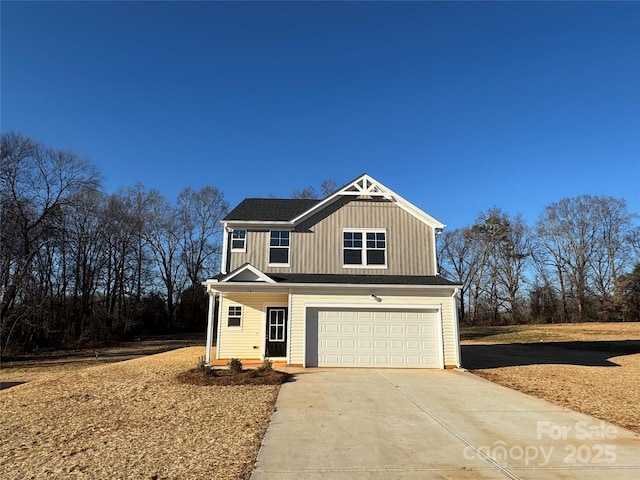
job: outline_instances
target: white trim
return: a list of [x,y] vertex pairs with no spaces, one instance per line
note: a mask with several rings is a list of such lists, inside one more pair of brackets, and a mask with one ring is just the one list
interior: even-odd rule
[[209,284],[210,280],[204,283],[209,286],[217,285],[221,283],[228,283],[234,278],[245,271],[249,271],[258,277],[258,280],[250,282],[233,282],[239,284],[252,284],[258,282],[264,282],[273,284],[277,283],[267,275],[259,270],[251,264],[246,264],[242,266],[231,272],[224,277],[218,281],[213,281]]
[[[308,309],[346,309],[369,310],[383,310],[387,311],[392,310],[436,311],[436,328],[439,333],[439,338],[437,345],[438,362],[437,366],[441,369],[445,369],[444,348],[444,324],[442,304],[393,304],[377,303],[373,304],[363,303],[347,303],[325,302],[304,302],[304,322],[306,327],[307,321]],[[303,340],[304,347],[303,354],[303,365],[306,369],[306,358],[307,354],[306,345],[306,328],[305,329]]]
[[[288,336],[289,342],[287,348],[287,364],[290,364],[291,354],[292,343],[291,338],[292,338],[291,334],[292,326],[292,304],[293,302],[291,289],[289,289],[288,296],[287,306],[288,320]],[[303,341],[304,344],[304,338]]]
[[[231,238],[231,247],[230,251],[233,253],[235,252],[242,253],[246,253],[247,249],[246,248],[248,230],[247,229],[243,229],[237,228],[238,229],[234,229],[230,232]],[[237,231],[239,232],[243,231],[245,236],[244,235],[243,242],[243,247],[241,248],[234,248],[233,245],[234,240],[233,235],[233,233]]]
[[290,233],[293,233],[289,230],[275,229],[270,229],[269,232],[268,242],[267,249],[267,259],[269,260],[268,265],[270,267],[284,267],[282,268],[290,267],[291,259],[291,251],[292,235],[290,234],[288,240],[288,245],[286,246],[287,252],[287,263],[271,263],[270,260],[271,256],[270,254],[271,248],[284,249],[284,246],[271,246],[271,236],[272,232],[280,232],[287,231]]
[[[344,268],[369,269],[388,269],[388,235],[387,228],[345,228],[342,229],[342,235],[340,241],[341,246],[342,266]],[[383,264],[371,264],[366,263],[366,255],[369,250],[366,245],[367,240],[365,236],[369,233],[384,233],[385,237],[384,257],[385,263]],[[362,233],[362,247],[360,248],[361,254],[361,264],[344,264],[344,253],[346,248],[344,245],[344,233]],[[379,251],[382,249],[374,248],[371,251]],[[357,248],[350,248],[350,250],[357,250]]]
[[303,221],[322,209],[334,202],[340,197],[347,196],[361,196],[359,195],[382,197],[390,200],[409,213],[434,229],[437,228],[443,229],[445,225],[405,199],[367,174],[363,174],[336,192],[315,205],[295,218],[290,223],[295,225]]
[[399,304],[391,303],[350,303],[328,302],[305,302],[304,307],[307,308],[345,308],[352,309],[356,308],[361,309],[373,309],[396,310],[441,310],[441,304],[409,304],[397,303]]
[[293,230],[293,225],[291,221],[279,221],[237,220],[229,220],[224,222],[225,225],[229,225],[232,228],[243,229],[247,229],[252,228],[257,226],[261,227],[268,228],[272,226],[276,229],[287,230]]
[[223,303],[224,295],[219,295],[218,316],[217,334],[216,345],[216,359],[220,359],[220,350],[221,346],[220,345],[222,316]]
[[268,323],[267,310],[269,308],[283,308],[287,309],[287,340],[286,338],[287,345],[285,351],[286,355],[283,357],[267,357],[272,361],[282,361],[284,358],[289,364],[289,351],[291,343],[290,328],[290,321],[291,311],[288,303],[283,304],[282,302],[268,302],[262,302],[263,321],[262,324],[262,343],[260,349],[261,357],[263,360],[267,358],[266,355],[267,321]]
[[[324,289],[331,290],[335,289],[362,290],[376,289],[383,290],[395,290],[400,289],[405,291],[410,290],[422,291],[427,290],[453,290],[460,287],[460,285],[425,285],[403,284],[357,284],[335,283],[277,283],[273,280],[267,283],[261,282],[230,282],[218,283],[214,281],[206,285],[214,292],[227,292],[231,293],[248,292],[261,292],[286,293],[290,288],[311,289]],[[273,290],[282,290],[279,292],[273,292]]]
[[227,273],[228,247],[228,236],[229,234],[227,224],[223,222],[223,237],[222,256],[221,269],[221,273],[225,274]]
[[[234,302],[234,305],[227,305],[226,320],[226,329],[228,330],[243,331],[243,325],[244,309],[245,305],[241,303]],[[228,313],[230,308],[237,308],[238,306],[240,309],[240,325],[236,326],[237,325],[229,326],[229,318],[237,318],[237,315],[232,316]]]
[[456,345],[457,354],[456,363],[456,367],[461,368],[462,363],[460,342],[459,325],[458,313],[457,296],[460,290],[456,288],[451,298],[452,301],[454,330]]
[[205,362],[206,366],[211,364],[211,352],[213,340],[213,328],[214,320],[215,300],[216,294],[212,292],[208,292],[209,294],[207,321],[206,342]]

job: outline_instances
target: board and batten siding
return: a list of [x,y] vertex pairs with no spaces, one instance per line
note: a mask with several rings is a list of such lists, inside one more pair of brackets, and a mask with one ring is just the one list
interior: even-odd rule
[[385,305],[392,309],[394,306],[413,305],[439,306],[442,318],[444,365],[449,368],[461,364],[458,355],[458,339],[456,321],[454,310],[455,302],[450,295],[440,295],[436,293],[426,294],[424,296],[410,295],[388,294],[381,291],[376,292],[383,302],[373,304],[369,294],[335,295],[328,291],[324,293],[314,293],[308,292],[292,294],[290,318],[292,319],[291,328],[290,363],[303,365],[305,358],[305,339],[304,320],[306,316],[306,308],[308,304],[330,304],[336,308],[340,308],[338,304],[361,305],[363,309],[384,309]]
[[[246,240],[246,252],[231,252],[230,272],[247,262],[266,273],[282,273],[384,275],[435,275],[433,233],[431,228],[389,200],[367,200],[346,198],[338,201],[296,226],[290,237],[290,260],[289,267],[268,267],[270,231],[248,230]],[[344,228],[365,229],[386,229],[387,257],[387,268],[343,268],[343,253],[342,246],[343,232]]]
[[[266,307],[274,306],[279,307],[288,305],[288,294],[252,293],[226,293],[221,296],[220,308],[219,341],[218,358],[262,359],[264,354],[266,311]],[[242,306],[241,328],[227,326],[228,306]]]

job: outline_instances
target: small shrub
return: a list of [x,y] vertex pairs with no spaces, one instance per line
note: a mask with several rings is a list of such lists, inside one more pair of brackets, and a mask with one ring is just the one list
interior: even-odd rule
[[204,356],[202,356],[198,358],[197,369],[201,371],[205,371],[211,368],[210,365],[207,364]]
[[239,359],[235,358],[233,358],[229,360],[228,364],[227,364],[230,370],[236,373],[238,373],[242,372],[243,366],[242,367],[242,363]]
[[271,371],[273,369],[272,366],[272,361],[268,359],[264,359],[262,365],[260,365],[257,369],[260,373],[265,372]]
[[199,357],[196,370],[204,374],[205,375],[214,375],[215,377],[215,372],[214,368],[210,365],[206,363],[204,355],[203,357]]

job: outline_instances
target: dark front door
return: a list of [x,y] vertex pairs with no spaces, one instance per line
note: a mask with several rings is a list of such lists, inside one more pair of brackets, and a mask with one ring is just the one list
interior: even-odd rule
[[286,357],[287,347],[287,307],[268,307],[266,313],[267,320],[266,321],[265,357]]

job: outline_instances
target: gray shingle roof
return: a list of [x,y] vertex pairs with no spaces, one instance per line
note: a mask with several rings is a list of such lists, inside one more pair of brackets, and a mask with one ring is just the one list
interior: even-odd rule
[[[457,284],[439,276],[421,276],[399,275],[359,275],[337,274],[273,274],[265,273],[278,283],[299,283],[322,284],[340,284],[385,285],[405,285],[428,286],[455,286]],[[229,274],[220,274],[213,278],[220,280]]]
[[232,221],[289,221],[296,217],[321,201],[314,199],[288,199],[266,198],[246,198],[228,214],[223,220]]

